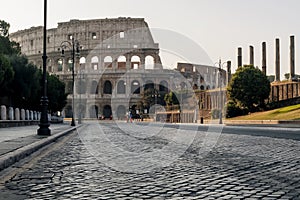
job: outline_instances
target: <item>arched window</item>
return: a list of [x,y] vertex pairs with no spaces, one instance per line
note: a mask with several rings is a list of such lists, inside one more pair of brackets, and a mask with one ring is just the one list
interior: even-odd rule
[[63,60],[62,59],[58,59],[57,62],[57,71],[60,72],[63,70]]
[[70,57],[68,60],[68,71],[72,71],[73,65],[73,61]]
[[110,81],[105,81],[103,91],[104,94],[112,94],[112,85]]
[[120,56],[118,59],[118,69],[126,69],[126,57],[124,56]]
[[151,56],[149,55],[145,57],[145,69],[154,69],[154,58]]
[[132,81],[131,86],[131,93],[134,94],[140,94],[140,83],[136,80],[134,81]]
[[110,105],[105,105],[103,108],[103,114],[104,118],[106,118],[110,119],[112,116],[112,109]]
[[110,56],[106,56],[104,59],[104,68],[112,68],[112,57]]
[[140,57],[138,56],[132,56],[131,59],[131,69],[138,69],[140,65]]
[[98,70],[98,64],[99,60],[97,56],[93,56],[95,57],[92,57],[91,61],[91,65],[93,70]]
[[94,105],[92,106],[91,106],[89,110],[90,116],[90,118],[97,118],[98,120],[98,113],[99,109],[98,111],[98,106]]
[[83,70],[81,69],[85,69],[86,59],[85,57],[81,57],[79,61],[80,65],[80,69]]
[[120,94],[125,94],[126,92],[126,83],[122,80],[121,79],[118,83],[117,88],[117,93]]

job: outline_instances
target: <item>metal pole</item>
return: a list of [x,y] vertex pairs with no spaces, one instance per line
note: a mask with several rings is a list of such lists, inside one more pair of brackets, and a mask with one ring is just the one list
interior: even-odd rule
[[220,91],[220,95],[219,99],[220,97],[219,106],[220,109],[219,114],[219,124],[222,124],[222,84],[221,80],[222,82],[221,75],[221,67],[222,63],[221,62],[221,58],[219,61],[219,88],[220,86],[219,91]]
[[73,92],[72,99],[72,117],[71,126],[75,126],[74,113],[74,84],[75,82],[74,77],[75,57],[75,48],[74,35],[72,38],[72,94]]
[[43,64],[42,87],[43,93],[40,101],[41,103],[41,116],[39,126],[40,127],[37,131],[37,135],[44,135],[48,136],[51,135],[51,131],[49,128],[50,124],[48,118],[47,109],[48,111],[48,106],[47,87],[47,76],[46,72],[47,58],[46,48],[47,28],[47,0],[44,0],[44,17],[43,44],[43,54],[42,58],[43,60]]

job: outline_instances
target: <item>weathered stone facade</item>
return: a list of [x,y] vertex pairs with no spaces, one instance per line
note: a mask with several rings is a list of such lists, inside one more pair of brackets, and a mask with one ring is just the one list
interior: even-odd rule
[[[196,89],[205,90],[218,88],[218,78],[219,71],[216,67],[197,65],[186,63],[179,63],[176,70],[164,69],[159,55],[159,45],[154,41],[147,23],[141,18],[119,18],[109,19],[86,20],[72,20],[68,22],[58,23],[58,27],[47,31],[47,72],[58,75],[60,79],[66,83],[66,91],[68,95],[67,105],[64,111],[66,117],[70,117],[72,113],[72,68],[73,64],[71,48],[65,50],[64,57],[61,56],[62,44],[78,42],[79,44],[80,56],[76,56],[75,63],[74,105],[76,118],[80,117],[84,118],[109,117],[112,115],[116,118],[120,119],[124,118],[127,111],[137,105],[145,88],[153,87],[160,92],[165,93],[171,90],[190,89],[196,85]],[[42,68],[43,34],[43,27],[33,27],[29,29],[19,31],[11,34],[10,38],[20,44],[22,52],[29,57],[29,61]],[[222,69],[222,81],[226,84],[226,72]],[[210,105],[212,106],[211,99],[208,99]],[[183,89],[181,85],[185,85]]]

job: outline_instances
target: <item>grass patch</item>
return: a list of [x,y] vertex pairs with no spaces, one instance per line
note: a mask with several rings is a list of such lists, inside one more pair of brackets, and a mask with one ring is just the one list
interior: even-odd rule
[[249,114],[249,115],[232,118],[228,119],[231,120],[300,120],[300,104],[296,104],[298,105],[289,106],[273,110],[262,112],[258,112]]

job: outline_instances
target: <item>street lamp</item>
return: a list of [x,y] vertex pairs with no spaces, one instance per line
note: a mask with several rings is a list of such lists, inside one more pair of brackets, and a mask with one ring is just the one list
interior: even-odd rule
[[152,94],[152,97],[156,98],[155,99],[155,121],[157,121],[157,110],[156,108],[157,104],[157,97],[160,97],[160,95],[157,90],[154,90],[154,94]]
[[51,135],[51,131],[49,128],[50,124],[48,118],[47,110],[48,106],[47,87],[46,65],[47,63],[46,44],[47,32],[47,26],[46,28],[47,22],[47,0],[44,0],[44,16],[43,43],[43,57],[42,55],[43,63],[43,70],[42,83],[43,81],[42,87],[43,93],[40,101],[41,103],[41,114],[39,126],[40,127],[37,131],[37,135],[47,135],[47,136]]
[[223,112],[222,114],[223,108],[222,93],[222,69],[224,64],[228,62],[226,62],[222,63],[220,58],[219,61],[217,64],[218,64],[219,72],[219,94],[220,92],[219,97],[219,106],[218,106],[220,110],[219,113],[219,124],[223,124],[222,120]]
[[72,35],[71,37],[71,42],[69,41],[63,41],[60,46],[61,46],[62,50],[62,57],[64,57],[64,53],[65,49],[67,49],[71,50],[72,62],[72,117],[71,126],[75,126],[74,113],[74,79],[75,58],[75,54],[76,52],[76,57],[79,57],[79,42],[77,40],[76,41]]

